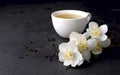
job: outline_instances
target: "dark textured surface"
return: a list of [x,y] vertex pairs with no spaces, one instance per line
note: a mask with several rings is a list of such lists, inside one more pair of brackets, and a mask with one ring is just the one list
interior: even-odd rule
[[[112,75],[119,75],[120,73],[120,45],[120,21],[119,23],[120,15],[120,9],[112,8],[103,8],[91,6],[89,8],[89,4],[85,3],[71,2],[65,3],[57,2],[59,3],[42,4],[22,5],[12,5],[0,7],[0,75],[55,75],[53,74],[62,75]],[[50,16],[51,12],[56,11],[54,10],[59,10],[62,9],[75,9],[87,11],[91,12],[92,16],[92,21],[96,21],[100,24],[106,23],[109,27],[109,31],[108,35],[111,37],[112,41],[113,47],[105,49],[104,50],[104,51],[96,61],[91,64],[85,64],[77,68],[70,68],[66,70],[66,68],[56,59],[58,58],[49,59],[49,56],[53,54],[54,53],[54,49],[53,48],[54,44],[57,45],[66,40],[59,37],[54,30],[51,22],[51,18]],[[51,39],[51,37],[56,39]]]

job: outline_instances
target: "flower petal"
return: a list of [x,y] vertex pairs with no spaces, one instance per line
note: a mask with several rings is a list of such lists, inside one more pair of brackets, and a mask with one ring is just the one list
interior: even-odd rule
[[72,62],[73,61],[69,61],[65,60],[63,64],[65,66],[69,66]]
[[81,54],[82,54],[84,59],[89,62],[89,61],[91,57],[90,51],[86,50],[84,51],[82,51]]
[[59,51],[64,52],[65,52],[67,45],[67,43],[61,43],[59,46]]
[[104,48],[108,47],[111,43],[111,41],[108,37],[108,39],[102,42],[101,41],[102,44],[103,49]]
[[74,52],[78,51],[76,46],[73,42],[69,41],[71,42],[68,42],[68,49],[72,50]]
[[98,24],[95,22],[90,22],[89,25],[90,30],[92,28],[96,28],[97,27],[98,29]]
[[77,67],[76,66],[79,62],[78,56],[76,52],[75,55],[72,65],[71,63],[72,68],[73,67]]
[[74,32],[70,32],[72,33],[69,35],[70,40],[71,40],[78,37],[79,35],[79,33],[72,31]]
[[87,38],[91,35],[87,32],[86,32],[82,34]]
[[77,51],[77,49],[76,45],[72,42],[71,41],[67,43],[61,43],[59,46],[59,50],[62,52],[64,52],[68,49],[73,51]]
[[64,56],[63,52],[59,52],[58,57],[59,57],[59,61],[62,62],[64,62],[64,58],[63,54]]
[[97,43],[96,39],[89,39],[88,42],[88,50],[91,50],[96,47]]
[[82,65],[84,61],[83,57],[82,60],[79,60],[78,66]]
[[90,28],[89,30],[87,27],[86,31],[90,36]]
[[102,33],[107,33],[108,29],[108,27],[105,23],[104,25],[102,25],[101,24],[100,29]]
[[102,47],[100,50],[92,50],[92,53],[95,54],[101,54],[103,50],[102,51]]
[[84,59],[81,53],[79,56],[79,61],[78,66],[82,65],[84,61]]
[[69,37],[70,41],[75,42],[73,43],[78,44],[78,40],[80,36],[79,33],[73,31],[70,35]]
[[[82,55],[78,52],[76,52],[74,56],[74,60],[72,64],[71,65],[72,67],[76,67],[76,65],[81,65],[82,63],[83,62],[82,59],[83,61]],[[81,64],[80,63],[81,61]]]
[[107,39],[107,35],[105,34],[101,34],[101,36],[99,38],[100,41],[105,41]]
[[85,36],[81,34],[80,33],[79,41],[86,41],[87,40]]

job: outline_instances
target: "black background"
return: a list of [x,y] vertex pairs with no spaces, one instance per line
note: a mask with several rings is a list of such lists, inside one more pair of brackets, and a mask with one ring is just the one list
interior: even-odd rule
[[[104,8],[108,9],[113,8],[120,8],[119,1],[120,0],[0,0],[0,6],[11,5],[12,5],[16,4],[14,5],[19,4],[35,4],[48,3],[62,2],[84,2],[88,3],[91,7],[100,7],[100,5],[103,5],[104,7]],[[103,7],[102,7],[102,8],[103,8]]]
[[[120,8],[119,1],[115,0],[0,0],[0,75],[55,75],[53,74],[60,75],[120,75],[120,34]],[[53,11],[57,10],[61,10],[62,9],[74,9],[86,11],[91,13],[92,17],[91,21],[95,21],[99,24],[107,24],[109,28],[108,34],[112,41],[112,46],[108,48],[104,49],[103,53],[97,58],[99,59],[93,59],[91,63],[86,63],[79,67],[75,68],[68,68],[66,71],[66,67],[62,66],[64,65],[57,60],[59,59],[48,57],[50,56],[54,53],[53,44],[58,45],[62,42],[66,41],[69,39],[64,39],[58,36],[55,31],[52,25],[51,18],[50,16]],[[48,38],[52,38],[50,37],[55,38],[55,41],[48,41]],[[38,48],[41,50],[34,51],[30,49]]]

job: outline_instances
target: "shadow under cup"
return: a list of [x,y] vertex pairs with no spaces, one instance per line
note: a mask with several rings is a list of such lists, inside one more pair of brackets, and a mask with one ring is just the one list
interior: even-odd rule
[[87,24],[90,20],[91,18],[91,14],[90,13],[78,10],[58,10],[60,11],[56,11],[51,14],[51,15],[53,26],[58,35],[59,35],[64,38],[68,38],[71,32],[74,31],[79,32],[77,33],[82,33],[84,30]]

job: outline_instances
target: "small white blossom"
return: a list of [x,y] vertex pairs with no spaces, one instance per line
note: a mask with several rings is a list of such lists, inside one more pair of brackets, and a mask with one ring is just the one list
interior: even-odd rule
[[84,60],[82,56],[78,50],[76,46],[73,42],[70,42],[66,43],[61,43],[59,46],[59,52],[58,57],[59,55],[59,61],[61,62],[65,62],[63,64],[65,65],[63,66],[67,66],[71,65],[73,67],[80,66],[84,61]]
[[105,41],[107,39],[107,35],[104,33],[107,33],[108,29],[108,26],[106,24],[102,25],[99,27],[98,28],[98,24],[95,22],[90,22],[89,24],[89,28],[87,30],[87,35],[86,36],[90,35],[92,39],[93,38],[97,39],[101,41]]
[[101,41],[97,40],[97,45],[96,46],[92,51],[93,54],[101,54],[103,50],[102,48],[106,48],[107,47],[111,44],[111,40],[109,38],[104,41]]
[[69,37],[71,39],[69,40],[75,43],[75,44],[78,48],[78,49],[82,55],[85,60],[88,61],[89,61],[91,57],[90,53],[90,49],[91,51],[95,46],[96,48],[97,41],[96,43],[96,39],[91,39],[87,40],[87,38],[83,35],[76,32],[72,32]]

